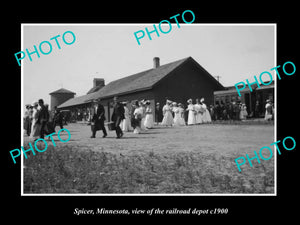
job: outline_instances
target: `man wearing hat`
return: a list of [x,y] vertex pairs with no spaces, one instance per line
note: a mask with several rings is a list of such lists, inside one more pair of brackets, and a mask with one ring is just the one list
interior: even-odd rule
[[95,99],[93,102],[93,106],[91,112],[91,118],[92,116],[91,125],[92,134],[91,138],[95,138],[96,134],[96,133],[98,130],[102,130],[103,134],[103,138],[105,138],[107,136],[107,132],[105,126],[104,127],[105,115],[105,110],[103,106],[100,102],[100,99]]
[[124,113],[125,111],[123,105],[119,102],[117,101],[118,99],[116,95],[113,99],[114,103],[114,108],[113,113],[111,119],[115,124],[115,127],[117,138],[121,138],[123,135],[123,133],[120,127],[120,124],[123,119],[125,119]]
[[63,128],[63,113],[56,107],[58,106],[54,106],[54,110],[53,123],[53,128],[55,132],[55,128],[58,124],[62,130]]

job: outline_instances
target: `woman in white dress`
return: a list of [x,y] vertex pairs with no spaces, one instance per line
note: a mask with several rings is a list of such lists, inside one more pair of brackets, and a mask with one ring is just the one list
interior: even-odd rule
[[189,111],[188,116],[188,120],[187,124],[190,125],[194,125],[196,122],[196,114],[195,116],[196,112],[194,106],[192,103],[192,99],[190,99],[187,101],[188,103],[187,111]]
[[125,119],[123,119],[122,124],[121,122],[120,126],[122,130],[122,131],[127,132],[132,130],[130,116],[129,110],[127,106],[128,102],[123,102],[124,108],[124,115]]
[[247,108],[245,104],[242,104],[241,110],[240,113],[240,118],[241,120],[245,120],[246,119],[248,115],[247,110]]
[[196,99],[196,105],[195,103],[194,107],[196,114],[196,119],[195,117],[196,121],[196,125],[197,124],[203,123],[203,119],[202,116],[203,112],[201,111],[202,109],[202,107],[199,101],[199,99]]
[[139,102],[139,107],[137,107],[134,111],[133,115],[135,120],[135,128],[133,132],[133,133],[138,134],[141,132],[141,122],[143,115],[143,111],[142,102]]
[[184,117],[184,109],[182,104],[180,103],[178,104],[179,116],[180,114],[179,122],[180,126],[185,126],[186,125]]
[[266,111],[265,112],[265,120],[271,120],[272,118],[273,108],[270,100],[268,99],[267,99],[265,107]]
[[146,101],[145,118],[144,125],[146,128],[147,129],[153,128],[154,124],[154,121],[152,111],[150,104],[150,103],[149,99],[148,101]]
[[181,120],[181,116],[180,111],[178,106],[177,108],[177,103],[175,102],[173,102],[173,106],[172,110],[174,113],[174,117],[173,122],[174,126],[179,126],[181,125],[180,120]]
[[204,123],[209,123],[211,122],[211,118],[210,113],[205,103],[204,102],[204,98],[201,98],[200,102],[201,102],[202,105],[201,105],[203,113],[203,115],[202,119]]
[[39,103],[35,102],[32,105],[33,107],[32,122],[30,138],[35,139],[37,139],[40,135],[41,128],[41,124],[39,123],[38,122],[39,115],[38,104]]
[[145,105],[146,101],[143,99],[144,100],[140,101],[141,113],[142,111],[141,127],[140,126],[141,130],[146,130],[145,125],[144,127],[145,119],[146,114],[145,113],[146,109]]
[[166,126],[172,126],[173,124],[173,117],[171,111],[171,106],[170,108],[171,101],[169,100],[167,100],[165,105],[164,105],[162,110],[163,112],[163,119],[161,123],[161,125]]

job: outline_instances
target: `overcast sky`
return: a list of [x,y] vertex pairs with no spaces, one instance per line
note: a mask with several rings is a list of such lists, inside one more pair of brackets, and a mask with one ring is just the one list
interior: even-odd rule
[[[231,86],[238,82],[248,79],[254,81],[253,77],[275,66],[275,28],[273,24],[241,25],[231,25],[194,24],[186,25],[181,23],[179,29],[175,22],[170,33],[166,34],[161,33],[159,38],[154,32],[150,41],[147,36],[140,40],[142,45],[138,45],[133,33],[139,30],[152,29],[153,24],[129,24],[125,25],[115,24],[66,24],[62,25],[28,24],[23,24],[23,52],[27,47],[30,52],[34,50],[33,45],[39,46],[42,41],[51,41],[53,50],[49,55],[40,54],[40,59],[33,53],[32,62],[27,57],[22,61],[23,83],[23,103],[27,104],[42,98],[46,103],[50,103],[50,93],[62,87],[76,93],[76,96],[84,95],[92,87],[93,77],[105,78],[105,83],[149,69],[153,67],[153,57],[159,57],[161,65],[190,56],[206,69],[212,76],[221,76],[220,81],[224,86]],[[61,35],[67,31],[72,31],[76,37],[75,43],[68,45],[64,44],[60,36],[58,39],[61,49],[57,48],[55,41],[49,39],[57,35]],[[67,42],[72,39],[70,35],[66,35]],[[46,43],[43,49],[47,51]],[[168,26],[162,29],[167,30]]]

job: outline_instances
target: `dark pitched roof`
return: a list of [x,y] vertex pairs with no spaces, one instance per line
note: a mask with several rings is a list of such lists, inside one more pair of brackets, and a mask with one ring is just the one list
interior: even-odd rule
[[150,89],[158,82],[172,71],[177,68],[190,57],[188,57],[177,61],[160,66],[157,68],[153,68],[136,74],[119,79],[111,82],[107,85],[98,91],[96,95],[99,98],[104,98],[127,93]]
[[99,90],[104,86],[100,85],[102,86],[98,85],[100,86],[96,86],[90,89],[87,93],[88,94],[95,92]]
[[58,106],[58,108],[63,108],[73,106],[85,104],[90,101],[96,98],[94,98],[95,93],[91,93],[89,94],[80,96],[73,98],[70,99]]
[[63,94],[67,93],[72,94],[77,94],[73,92],[63,88],[61,88],[57,90],[48,94],[51,94],[49,95],[54,94]]
[[112,97],[116,95],[120,95],[145,90],[152,89],[154,85],[167,76],[173,71],[181,66],[185,62],[189,60],[195,63],[202,70],[221,87],[225,88],[216,80],[202,67],[191,57],[189,57],[179,60],[160,66],[157,68],[153,68],[139,73],[116,80],[111,82],[99,90],[95,92],[82,96],[71,99],[57,107],[61,108],[70,106],[75,105],[83,104],[93,99],[102,98],[107,98]]

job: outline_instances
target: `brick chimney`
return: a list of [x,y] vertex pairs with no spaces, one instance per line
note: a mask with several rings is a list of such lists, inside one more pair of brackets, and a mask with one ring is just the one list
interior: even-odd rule
[[104,87],[105,85],[105,80],[102,78],[94,78],[93,81],[93,87],[99,86]]
[[153,67],[154,69],[159,67],[160,65],[160,58],[158,57],[154,57],[153,60]]

